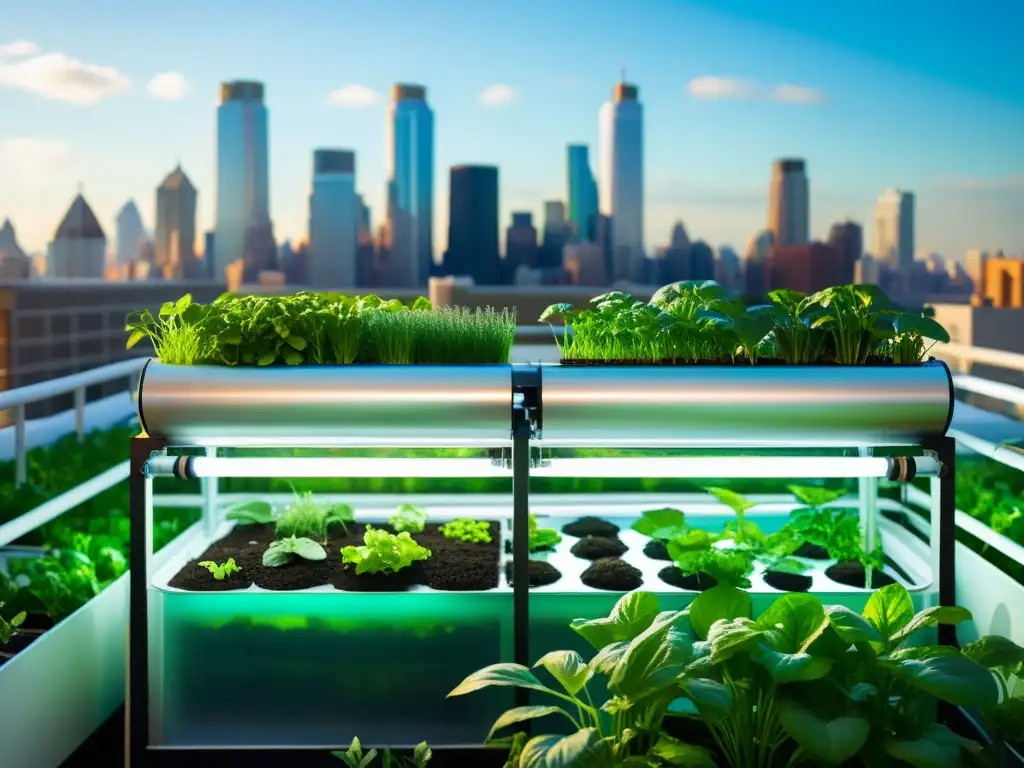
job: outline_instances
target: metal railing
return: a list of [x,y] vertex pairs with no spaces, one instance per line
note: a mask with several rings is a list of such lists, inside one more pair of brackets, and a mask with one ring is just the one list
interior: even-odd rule
[[139,374],[148,357],[138,357],[63,377],[5,391],[0,393],[0,411],[13,410],[15,467],[15,484],[18,488],[27,481],[27,434],[26,405],[69,393],[74,394],[75,431],[79,442],[83,441],[85,433],[86,391],[88,387],[123,378],[130,393],[135,391]]

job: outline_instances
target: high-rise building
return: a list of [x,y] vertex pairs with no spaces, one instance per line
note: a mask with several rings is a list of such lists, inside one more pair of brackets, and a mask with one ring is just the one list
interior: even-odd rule
[[97,218],[80,192],[75,198],[57,229],[53,241],[49,244],[47,263],[47,276],[62,278],[87,278],[102,279],[105,273],[106,237]]
[[538,258],[538,232],[533,223],[533,214],[529,212],[513,212],[511,216],[511,224],[506,230],[506,241],[504,267],[507,275],[510,279],[519,267],[533,268],[537,266]]
[[[226,265],[250,257],[254,271],[266,267],[261,262],[266,261],[263,245],[267,232],[271,232],[269,205],[269,167],[268,112],[264,103],[265,89],[261,82],[235,81],[221,84],[221,103],[217,111],[217,169],[216,248],[213,275],[222,280]],[[246,254],[247,240],[251,245],[260,244],[260,253]]]
[[145,230],[138,207],[133,200],[129,200],[120,210],[116,218],[116,263],[118,267],[124,267],[136,259],[140,245],[146,236]]
[[988,259],[985,265],[985,288],[984,299],[994,307],[1007,309],[1012,308],[1019,309],[1024,307],[1024,260],[1001,257]]
[[5,219],[0,229],[0,280],[21,280],[26,279],[30,276],[32,271],[30,259],[18,243],[14,228],[9,219]]
[[690,245],[690,274],[688,280],[713,280],[715,276],[715,266],[714,251],[710,245],[702,240],[698,240]]
[[444,258],[444,270],[447,275],[458,277],[470,276],[477,285],[496,285],[499,275],[499,213],[498,168],[491,166],[456,166],[451,168],[450,177],[449,227],[448,248]]
[[390,282],[396,286],[426,286],[433,266],[434,117],[426,99],[426,87],[419,85],[397,84],[392,87],[392,100],[387,119],[388,169],[388,192],[387,209],[390,246]]
[[972,288],[974,295],[985,296],[985,278],[986,266],[989,256],[987,251],[980,249],[971,249],[966,253],[964,266],[966,272],[972,283]]
[[577,241],[588,242],[594,240],[595,218],[598,212],[598,198],[597,185],[590,165],[588,145],[568,145],[567,154],[567,180],[568,220],[571,227],[571,235]]
[[612,219],[610,248],[612,264],[611,280],[627,279],[632,275],[634,263],[644,257],[644,214],[643,109],[638,99],[638,89],[636,85],[621,82],[615,86],[612,99],[601,107],[599,118],[600,142],[600,212]]
[[863,231],[861,225],[851,220],[836,222],[831,227],[827,243],[836,251],[839,256],[842,267],[842,272],[845,276],[842,281],[844,284],[853,283],[856,263],[863,257]]
[[166,279],[195,279],[200,277],[200,264],[195,255],[197,194],[196,189],[179,164],[163,181],[156,191],[156,221],[155,236],[156,260]]
[[828,287],[852,282],[846,275],[846,266],[840,254],[831,246],[818,242],[795,245],[776,245],[771,248],[765,263],[765,290],[788,289],[810,294]]
[[769,199],[768,229],[773,233],[775,245],[790,245],[807,243],[809,239],[809,187],[805,161],[801,159],[786,159],[778,159],[773,163]]
[[544,206],[544,212],[543,235],[537,265],[541,268],[561,268],[563,261],[563,250],[571,235],[571,223],[566,220],[565,204],[561,201],[545,201]]
[[887,189],[878,199],[875,209],[873,256],[887,262],[890,266],[903,272],[909,272],[913,266],[915,249],[915,201],[913,193],[897,189]]
[[357,287],[356,247],[359,233],[358,220],[361,215],[359,198],[356,193],[356,180],[355,153],[349,150],[337,149],[320,149],[314,151],[312,191],[309,198],[309,250],[310,254],[309,279],[311,285],[320,290],[339,290]]
[[212,279],[214,273],[215,257],[215,231],[207,231],[204,235],[203,266],[203,275],[208,279]]

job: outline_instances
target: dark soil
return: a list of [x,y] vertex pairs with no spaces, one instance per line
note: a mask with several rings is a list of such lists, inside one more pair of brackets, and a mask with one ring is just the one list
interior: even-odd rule
[[568,535],[581,538],[587,536],[612,537],[616,537],[620,530],[618,526],[600,518],[587,516],[579,519],[563,526],[562,533]]
[[628,547],[618,538],[595,536],[590,535],[580,539],[570,550],[573,555],[582,559],[595,560],[619,557],[627,551]]
[[[559,364],[570,366],[655,366],[702,367],[706,366],[723,367],[751,367],[750,361],[744,356],[740,355],[733,360],[714,359],[702,360],[620,360],[562,359]],[[865,363],[854,365],[841,365],[833,359],[823,359],[811,365],[795,365],[781,359],[767,358],[757,358],[757,367],[776,366],[784,366],[800,368],[827,367],[839,366],[852,368],[875,367],[888,367],[896,365],[891,359],[881,356],[870,356]]]
[[656,539],[652,539],[644,546],[643,553],[650,559],[666,561],[672,561],[668,552],[666,543]]
[[813,580],[811,576],[778,571],[773,571],[769,570],[763,574],[763,578],[766,583],[775,589],[787,592],[806,592],[811,588]]
[[[328,585],[344,591],[405,591],[417,584],[444,591],[481,591],[497,587],[500,555],[499,544],[499,524],[491,523],[492,542],[488,544],[468,543],[446,538],[439,531],[439,524],[427,524],[423,533],[412,536],[417,542],[431,550],[431,558],[415,563],[396,574],[355,574],[355,568],[343,566],[339,552],[347,545],[362,545],[364,526],[350,526],[347,534],[336,527],[326,546],[328,558],[322,561],[295,560],[284,566],[273,568],[262,566],[262,554],[275,538],[273,526],[238,526],[210,547],[197,559],[189,562],[170,582],[171,587],[191,591],[221,591],[245,589],[254,584],[266,590],[288,591]],[[198,566],[198,562],[209,560],[221,563],[232,557],[242,571],[217,582],[206,569]],[[386,525],[374,526],[387,529]]]
[[619,558],[604,558],[596,561],[584,571],[581,577],[582,583],[591,588],[620,592],[627,592],[639,588],[643,583],[642,572]]
[[717,585],[717,581],[711,575],[701,572],[685,575],[676,566],[669,566],[659,571],[659,578],[665,583],[683,590],[702,592]]
[[[844,561],[829,567],[825,572],[826,576],[838,583],[857,588],[865,588],[866,577],[865,568],[861,563],[854,561]],[[887,574],[878,570],[872,570],[871,589],[877,589],[895,583],[894,579]]]
[[826,560],[830,559],[828,552],[825,548],[808,542],[804,542],[800,546],[794,553],[795,556],[800,557],[818,560]]
[[[530,587],[544,586],[556,583],[561,577],[561,572],[555,567],[546,561],[530,560],[528,564],[529,572],[529,583]],[[511,561],[505,564],[505,571],[507,580],[510,586],[514,586],[513,571],[514,565]]]

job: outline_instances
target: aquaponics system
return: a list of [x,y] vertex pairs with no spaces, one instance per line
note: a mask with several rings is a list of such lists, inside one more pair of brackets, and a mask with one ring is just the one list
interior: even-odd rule
[[[364,744],[402,746],[427,741],[433,748],[479,746],[499,712],[526,701],[523,692],[505,686],[469,697],[445,698],[469,673],[500,660],[530,665],[547,651],[582,647],[569,622],[605,616],[623,594],[639,589],[656,594],[663,610],[680,610],[715,583],[746,588],[757,608],[788,592],[811,592],[823,602],[862,610],[874,586],[895,582],[907,587],[916,608],[953,604],[954,445],[946,435],[953,412],[953,385],[945,364],[921,360],[926,339],[943,335],[928,319],[881,310],[851,288],[838,289],[812,313],[806,299],[781,291],[764,309],[727,306],[712,283],[669,286],[644,306],[621,293],[599,297],[587,311],[556,305],[544,316],[565,315],[562,365],[508,365],[515,319],[507,315],[312,297],[223,299],[205,308],[183,301],[133,325],[138,334],[153,336],[159,357],[148,363],[139,386],[138,411],[144,434],[132,440],[130,751],[138,765],[186,750],[331,749],[359,738]],[[225,505],[218,500],[219,477],[490,477],[507,479],[508,496],[500,503],[470,508],[453,497],[388,509],[306,494]],[[171,476],[205,481],[204,535],[160,569],[151,567],[153,478]],[[556,495],[531,493],[531,481],[554,477],[692,478],[710,490],[681,510],[658,503],[656,494],[597,496],[568,504]],[[879,482],[933,478],[932,540],[926,542],[878,512]],[[755,505],[714,483],[717,478],[790,478],[797,500],[790,505]],[[821,481],[854,478],[856,492],[828,491]],[[940,642],[951,641],[950,627],[940,627]]]

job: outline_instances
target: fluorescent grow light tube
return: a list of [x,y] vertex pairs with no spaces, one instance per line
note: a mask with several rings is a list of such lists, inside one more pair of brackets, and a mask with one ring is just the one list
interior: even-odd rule
[[486,458],[380,458],[358,457],[251,457],[153,456],[146,465],[149,476],[174,476],[182,478],[228,477],[243,478],[384,478],[429,477],[462,478],[511,477],[511,470]]
[[677,457],[555,458],[530,471],[532,477],[672,478],[775,478],[798,479],[872,478],[909,479],[916,475],[932,475],[940,473],[940,464],[930,457],[917,457],[906,459],[894,459],[879,457],[747,456]]

